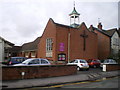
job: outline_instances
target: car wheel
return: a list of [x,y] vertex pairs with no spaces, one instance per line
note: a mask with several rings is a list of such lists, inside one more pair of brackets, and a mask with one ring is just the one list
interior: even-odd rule
[[77,67],[77,70],[80,71],[80,67]]

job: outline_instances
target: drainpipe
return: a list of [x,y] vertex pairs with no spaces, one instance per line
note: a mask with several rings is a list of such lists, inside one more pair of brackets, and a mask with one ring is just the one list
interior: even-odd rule
[[70,38],[71,34],[70,33],[70,29],[68,32],[68,64],[70,61]]

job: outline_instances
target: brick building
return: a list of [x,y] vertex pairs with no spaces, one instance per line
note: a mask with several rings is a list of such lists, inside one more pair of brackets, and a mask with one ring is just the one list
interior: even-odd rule
[[102,28],[102,24],[100,22],[98,25],[98,28],[94,27],[91,25],[90,28],[91,31],[96,33],[98,37],[98,59],[99,59],[102,60],[100,59],[105,59],[109,57],[110,53],[110,36],[108,34],[104,32]]
[[[74,59],[78,59],[76,58],[83,59],[97,59],[98,57],[98,41],[97,34],[93,32],[90,31],[86,26],[84,22],[80,24],[80,25],[75,22],[69,26],[61,24],[56,23],[50,18],[47,24],[40,41],[38,47],[38,58],[46,58],[53,61],[53,62],[62,63],[68,62]],[[79,16],[79,15],[75,9],[75,7],[73,11],[70,15],[71,20],[76,21],[76,20]]]
[[119,59],[119,54],[118,56],[119,52],[120,48],[119,50],[120,44],[120,37],[119,30],[117,30],[117,28],[110,29],[108,30],[104,30],[102,27],[101,21],[99,24],[98,22],[98,27],[96,28],[97,27],[93,27],[93,25],[90,26],[90,30],[94,32],[98,35],[98,48],[99,46],[98,51],[98,58],[101,59],[111,58],[115,59]]
[[22,45],[21,55],[26,57],[35,58],[45,58],[49,60],[52,60],[53,63],[65,63],[77,58],[82,59],[105,59],[109,57],[111,50],[111,37],[106,31],[102,29],[102,25],[103,24],[99,23],[97,28],[92,26],[91,24],[90,28],[87,28],[87,27],[83,21],[80,25],[79,22],[79,17],[80,15],[76,10],[74,6],[72,13],[69,14],[70,18],[70,26],[57,23],[53,21],[54,20],[50,18],[47,24],[41,37],[37,38],[35,41],[28,43]]
[[38,44],[40,40],[41,37],[36,38],[33,42],[26,43],[21,46],[21,49],[19,53],[19,56],[30,58],[37,58],[37,56]]

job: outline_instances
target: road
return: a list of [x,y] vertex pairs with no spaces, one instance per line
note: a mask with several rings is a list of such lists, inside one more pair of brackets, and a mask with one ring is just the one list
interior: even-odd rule
[[[119,80],[120,78],[120,77],[113,77],[111,78],[102,78],[98,80],[93,81],[89,81],[75,82],[71,82],[63,84],[56,85],[52,85],[40,87],[32,87],[30,88],[29,89],[30,90],[38,90],[48,88],[118,88],[118,84],[119,82],[120,83],[119,81],[118,83],[118,78]],[[102,70],[98,68],[93,68],[88,71],[78,71],[78,74],[84,74],[97,72],[101,72]],[[29,90],[28,89],[29,88],[23,88],[25,89],[17,89],[20,90]]]
[[45,88],[118,88],[118,86],[119,88],[118,83],[120,83],[120,81],[117,79],[120,79],[119,77],[114,77],[114,78],[100,79],[101,80],[92,81],[80,82],[72,83],[57,85],[56,86],[44,87]]
[[[58,88],[62,88],[60,89],[65,88],[120,88],[118,85],[119,82],[120,84],[120,81],[117,79],[120,79],[120,77],[113,77],[111,78],[106,78],[93,81],[78,82],[73,83],[69,83],[57,85],[49,86],[41,87],[37,87],[29,88],[29,89],[30,90],[38,90],[43,89]],[[28,90],[28,89],[19,89],[20,90]]]

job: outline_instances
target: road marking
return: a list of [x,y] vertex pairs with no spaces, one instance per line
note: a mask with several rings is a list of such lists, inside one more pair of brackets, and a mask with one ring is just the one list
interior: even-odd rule
[[98,80],[92,81],[78,82],[74,83],[66,84],[55,85],[46,87],[41,87],[44,88],[53,88],[62,87],[68,85],[72,85],[81,84],[94,82],[98,82],[111,79],[114,78],[119,78],[117,77],[113,77],[109,78],[99,79]]
[[[44,88],[57,88],[69,85],[73,85],[82,84],[94,82],[98,82],[106,80],[109,80],[113,78],[119,78],[120,76],[115,77],[107,78],[102,79],[104,78],[92,81],[86,81],[82,82],[70,83],[62,84],[49,86],[42,87],[30,88],[30,90],[38,90]],[[22,90],[29,90],[27,89],[19,89]]]

